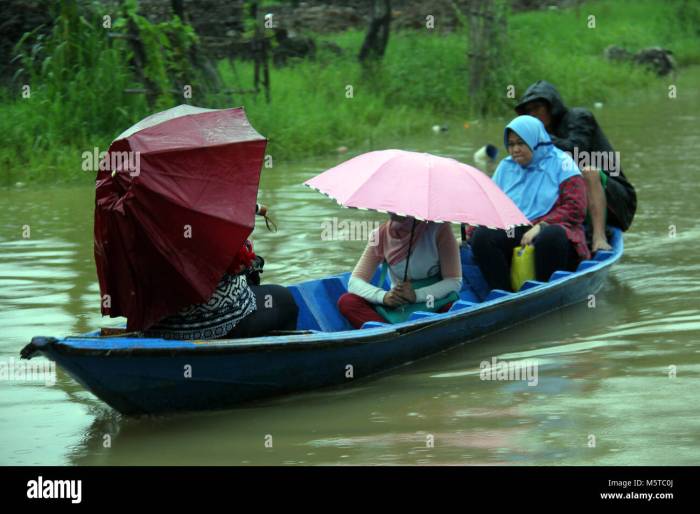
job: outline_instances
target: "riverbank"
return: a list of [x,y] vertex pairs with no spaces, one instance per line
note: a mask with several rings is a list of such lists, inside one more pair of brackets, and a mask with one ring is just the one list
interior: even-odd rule
[[[355,58],[365,35],[358,30],[318,37],[320,41],[335,43],[342,53],[320,48],[315,61],[303,60],[292,66],[271,69],[271,101],[267,104],[263,94],[235,96],[232,104],[244,106],[253,125],[271,140],[268,150],[274,161],[287,161],[334,151],[345,146],[350,152],[370,149],[380,142],[431,129],[432,125],[467,126],[474,120],[473,107],[467,95],[467,37],[463,30],[448,33],[427,29],[392,33],[383,61],[371,71],[363,70]],[[588,2],[575,9],[523,12],[508,16],[507,59],[497,63],[499,83],[486,91],[487,105],[483,106],[489,116],[507,115],[528,84],[544,77],[557,85],[570,105],[592,106],[596,102],[611,105],[643,99],[650,95],[666,94],[676,77],[659,77],[637,65],[609,62],[602,57],[605,47],[615,44],[633,51],[656,45],[672,50],[680,69],[677,81],[683,81],[683,67],[700,63],[697,27],[700,23],[700,7],[684,1],[663,3],[650,1]],[[0,164],[6,169],[1,184],[92,181],[95,175],[82,169],[82,153],[105,149],[118,133],[147,113],[143,102],[130,96],[127,104],[120,92],[125,83],[117,72],[111,80],[108,68],[98,67],[91,87],[87,80],[67,82],[68,87],[82,87],[80,91],[67,91],[53,99],[42,96],[42,84],[32,84],[33,94],[28,100],[6,91],[0,93],[0,104],[4,114],[0,121],[0,127],[6,142],[0,150]],[[253,64],[223,61],[218,64],[226,89],[247,89],[252,84]],[[73,96],[84,98],[82,109],[57,113],[62,98]],[[228,105],[222,98],[197,98],[196,89],[191,104],[222,107]],[[107,109],[114,125],[93,123]],[[90,70],[79,70],[84,75],[91,76]],[[511,85],[515,98],[507,96]]]

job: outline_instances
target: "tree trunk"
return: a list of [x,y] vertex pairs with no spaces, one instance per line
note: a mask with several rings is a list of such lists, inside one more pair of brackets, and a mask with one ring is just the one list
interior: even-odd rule
[[370,25],[358,57],[360,62],[364,62],[368,59],[380,59],[384,54],[388,41],[390,29],[391,13],[391,4],[390,0],[384,0],[384,11],[381,16],[377,16],[376,9],[376,0],[372,0],[372,4]]
[[[468,16],[468,65],[469,71],[468,94],[471,99],[484,98],[484,88],[493,86],[493,71],[497,66],[499,59],[504,58],[501,54],[502,36],[505,31],[505,15],[496,5],[496,0],[470,0]],[[480,111],[486,111],[486,105],[480,105]]]
[[[201,85],[204,90],[209,92],[218,91],[222,88],[222,82],[216,67],[207,56],[203,54],[197,44],[193,44],[190,49],[189,54],[190,61],[196,69],[200,70],[204,79],[205,79]],[[180,19],[182,23],[189,23],[189,17],[186,18],[184,7],[184,0],[171,0],[171,6],[173,11]]]
[[130,17],[127,24],[127,31],[129,36],[128,40],[133,52],[133,65],[138,80],[145,85],[146,100],[150,110],[152,109],[157,99],[159,89],[157,84],[145,76],[144,70],[146,66],[147,62],[146,54],[141,41],[138,28]]
[[183,23],[185,22],[184,5],[184,0],[171,0],[171,6],[174,13],[180,18]]
[[254,89],[259,92],[260,84],[262,82],[265,94],[266,102],[270,103],[270,87],[268,42],[262,29],[263,18],[258,9],[258,2],[254,1],[251,5],[251,16],[256,20],[255,31],[251,44],[252,52],[254,59]]

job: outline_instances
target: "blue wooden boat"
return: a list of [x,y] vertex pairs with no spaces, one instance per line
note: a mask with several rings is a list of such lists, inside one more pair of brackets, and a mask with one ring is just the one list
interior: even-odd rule
[[53,360],[82,385],[119,412],[129,415],[178,411],[228,408],[244,402],[294,392],[344,384],[391,369],[583,300],[600,290],[610,268],[623,254],[623,242],[620,230],[613,229],[612,252],[599,251],[592,260],[582,261],[575,272],[555,271],[548,282],[527,281],[518,293],[494,290],[484,296],[488,289],[475,264],[468,245],[461,249],[464,284],[459,300],[445,313],[415,312],[407,322],[394,325],[370,322],[359,330],[352,330],[336,308],[336,300],[346,291],[349,273],[303,282],[290,287],[300,310],[297,332],[247,339],[199,341],[166,340],[123,335],[106,336],[100,331],[65,338],[35,337],[22,351],[23,359],[42,354]]

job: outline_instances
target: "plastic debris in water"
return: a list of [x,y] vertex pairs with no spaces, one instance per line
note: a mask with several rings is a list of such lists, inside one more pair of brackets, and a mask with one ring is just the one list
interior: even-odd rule
[[490,164],[494,163],[498,154],[498,149],[495,145],[487,144],[475,152],[474,157],[474,162],[480,167],[485,167]]

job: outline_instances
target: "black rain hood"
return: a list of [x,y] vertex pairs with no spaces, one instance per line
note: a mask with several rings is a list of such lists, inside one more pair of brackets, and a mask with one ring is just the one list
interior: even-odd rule
[[605,190],[609,222],[623,230],[628,230],[636,211],[637,201],[634,188],[622,171],[618,156],[593,115],[589,110],[579,107],[567,108],[555,87],[547,81],[539,80],[527,88],[515,109],[518,114],[526,114],[523,108],[529,101],[542,100],[549,104],[552,121],[551,126],[546,128],[555,147],[574,156],[590,156],[601,151],[609,156],[606,166],[601,167],[603,172],[609,177]]
[[529,86],[520,100],[519,104],[514,108],[519,115],[527,114],[523,109],[526,103],[536,100],[544,100],[549,103],[553,121],[557,121],[566,113],[567,109],[559,93],[552,84],[544,80],[540,80]]

